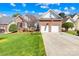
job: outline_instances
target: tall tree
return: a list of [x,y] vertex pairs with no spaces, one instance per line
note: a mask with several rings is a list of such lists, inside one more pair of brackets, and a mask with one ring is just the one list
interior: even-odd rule
[[11,16],[13,17],[15,17],[21,14],[18,13],[16,13]]
[[59,15],[63,18],[66,16],[65,13],[59,13]]

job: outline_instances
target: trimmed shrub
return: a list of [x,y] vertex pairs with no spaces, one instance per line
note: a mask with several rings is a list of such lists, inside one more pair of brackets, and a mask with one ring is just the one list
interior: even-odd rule
[[15,24],[11,24],[9,28],[9,32],[13,32],[11,33],[17,32],[17,25]]

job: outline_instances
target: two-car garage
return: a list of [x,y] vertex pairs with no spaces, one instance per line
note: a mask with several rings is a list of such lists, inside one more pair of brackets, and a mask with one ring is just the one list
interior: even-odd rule
[[43,32],[59,32],[59,28],[60,30],[59,26],[50,26],[52,27],[46,26],[41,26],[40,31]]
[[62,21],[62,17],[57,14],[54,10],[48,10],[48,12],[44,13],[39,19],[40,31],[43,32],[60,32],[61,31]]

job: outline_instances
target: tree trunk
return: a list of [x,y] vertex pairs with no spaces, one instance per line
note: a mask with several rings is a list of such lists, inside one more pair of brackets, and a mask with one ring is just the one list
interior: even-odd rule
[[68,30],[68,28],[65,28],[66,33]]

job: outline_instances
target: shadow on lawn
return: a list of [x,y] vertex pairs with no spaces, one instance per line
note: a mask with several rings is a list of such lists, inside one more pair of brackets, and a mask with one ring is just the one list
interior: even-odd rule
[[30,32],[31,35],[40,35],[42,33],[38,32]]
[[0,40],[6,39],[4,37],[0,37]]

